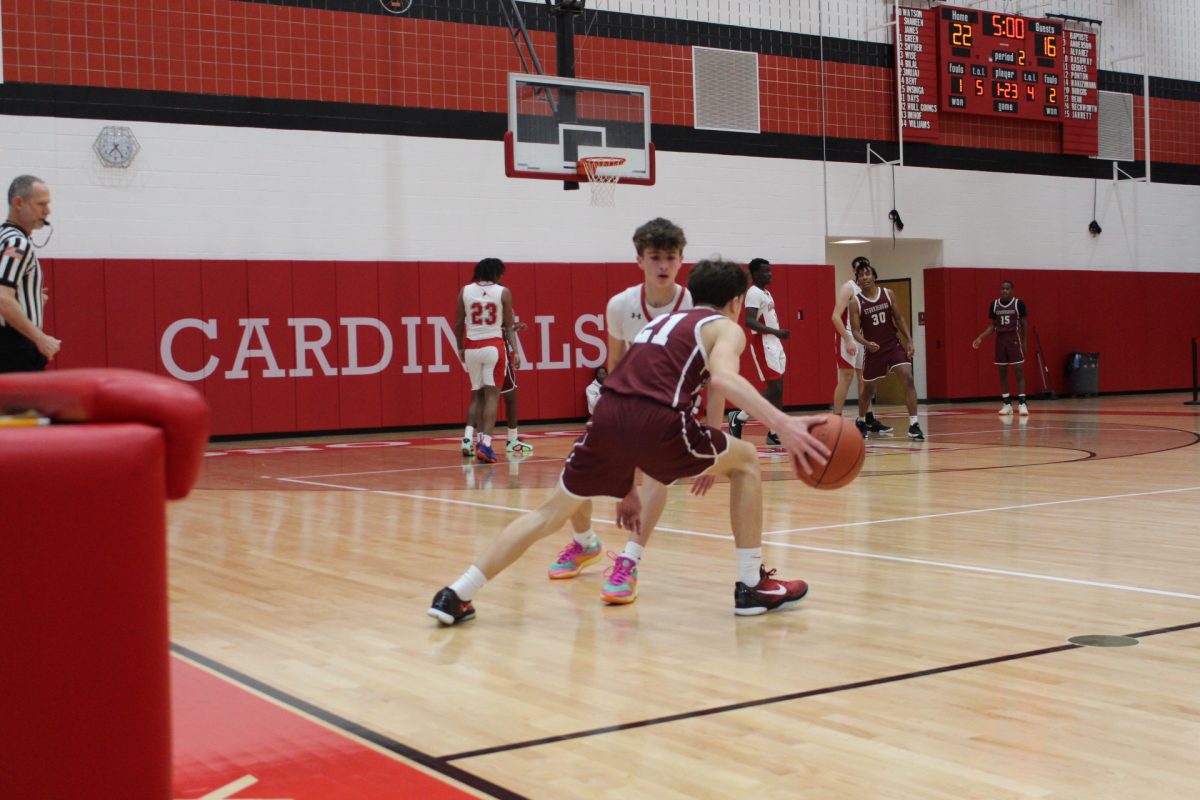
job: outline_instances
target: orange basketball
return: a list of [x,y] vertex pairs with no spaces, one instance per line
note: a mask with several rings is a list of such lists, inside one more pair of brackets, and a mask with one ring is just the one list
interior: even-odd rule
[[865,447],[863,438],[856,426],[854,420],[829,413],[819,415],[822,421],[810,428],[810,433],[825,444],[831,451],[826,465],[822,468],[817,468],[812,475],[806,474],[800,467],[798,463],[794,464],[797,476],[808,485],[821,489],[835,489],[847,485],[859,474],[865,459]]

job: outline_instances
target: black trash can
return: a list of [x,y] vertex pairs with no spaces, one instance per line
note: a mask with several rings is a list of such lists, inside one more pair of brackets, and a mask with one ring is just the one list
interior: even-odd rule
[[1074,352],[1068,354],[1067,367],[1067,373],[1070,383],[1070,391],[1073,396],[1098,395],[1098,379],[1099,353],[1093,352]]

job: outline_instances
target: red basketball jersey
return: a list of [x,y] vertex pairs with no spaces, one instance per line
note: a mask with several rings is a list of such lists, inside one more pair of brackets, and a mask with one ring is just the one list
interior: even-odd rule
[[708,380],[707,359],[701,342],[699,329],[704,324],[723,317],[709,308],[697,308],[658,317],[645,326],[635,337],[629,349],[603,384],[603,394],[612,393],[646,398],[672,408],[684,410],[691,408],[696,395]]
[[886,289],[879,287],[879,294],[876,300],[870,300],[863,294],[856,295],[855,300],[858,304],[862,335],[865,340],[876,343],[883,349],[889,344],[900,341],[894,319],[894,310]]

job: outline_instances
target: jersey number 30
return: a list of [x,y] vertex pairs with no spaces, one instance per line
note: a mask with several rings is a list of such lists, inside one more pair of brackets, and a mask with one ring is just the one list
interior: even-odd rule
[[497,307],[493,304],[489,304],[473,303],[470,308],[470,322],[474,325],[491,325],[495,324],[497,317]]
[[879,312],[870,314],[873,326],[878,326],[886,323],[886,312],[881,311]]

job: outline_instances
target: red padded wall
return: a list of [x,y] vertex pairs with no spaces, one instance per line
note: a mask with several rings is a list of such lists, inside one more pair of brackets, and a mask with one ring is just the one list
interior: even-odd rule
[[[156,349],[155,372],[161,375],[169,374],[161,355],[164,335],[169,327],[178,320],[199,317],[197,300],[202,294],[201,265],[199,261],[173,261],[165,260],[152,262],[154,266],[154,340]],[[171,357],[180,368],[189,371],[201,370],[205,362],[205,347],[203,335],[193,328],[176,334],[171,342]],[[203,381],[193,384],[196,389],[203,392],[205,387]]]
[[[606,324],[605,315],[607,300],[611,297],[609,275],[611,270],[615,279],[624,279],[627,273],[625,269],[610,270],[609,265],[602,263],[578,263],[571,265],[573,278],[571,282],[571,317],[576,328],[575,341],[579,357],[588,362],[600,361],[594,366],[583,366],[573,369],[575,406],[572,416],[586,416],[587,411],[585,390],[594,378],[596,367],[606,366]],[[582,332],[584,339],[577,333]]]
[[108,358],[104,284],[105,278],[103,261],[98,259],[57,259],[55,263],[55,290],[50,302],[55,306],[53,335],[63,340],[63,345],[54,362],[54,366],[61,369],[91,366],[106,366]]
[[536,347],[535,363],[544,365],[538,369],[538,396],[540,415],[545,418],[562,418],[576,415],[579,401],[575,388],[574,371],[574,320],[572,312],[572,266],[563,264],[540,264],[535,267],[538,281],[537,298],[540,316],[554,316],[554,325],[537,326]]
[[104,261],[104,297],[101,306],[105,315],[107,362],[109,366],[154,372],[158,359],[154,335],[155,324],[154,307],[154,262],[143,260],[109,260]]
[[[55,367],[126,366],[171,375],[161,356],[165,331],[178,320],[196,320],[176,333],[169,353],[178,377],[216,365],[206,379],[188,381],[212,403],[214,435],[463,423],[470,387],[449,338],[440,340],[440,372],[434,318],[452,325],[456,293],[470,278],[473,264],[369,262],[113,261],[56,259],[46,264],[53,311],[46,329],[65,341]],[[1004,278],[1015,280],[1017,296],[1029,305],[1031,326],[1045,346],[1051,389],[1063,394],[1068,386],[1063,366],[1070,351],[1101,352],[1100,389],[1109,393],[1184,388],[1190,383],[1190,336],[1200,336],[1200,315],[1192,299],[1200,294],[1200,274],[939,268],[925,270],[926,346],[930,398],[991,397],[997,390],[990,340],[977,352],[969,344],[986,325],[986,310]],[[596,357],[606,334],[603,320],[607,298],[642,279],[634,262],[509,264],[506,278],[519,317],[531,327],[519,334],[530,362],[561,361],[568,346],[569,368],[522,370],[519,375],[521,421],[584,416],[584,390],[594,371],[578,362]],[[830,314],[835,290],[832,267],[776,264],[773,289],[783,326],[790,330],[784,404],[814,407],[829,402],[836,379]],[[346,376],[349,346],[343,317],[377,318],[388,328],[393,346],[390,363],[379,373]],[[307,360],[314,375],[296,378],[295,330],[287,321],[307,316],[328,323],[332,339],[322,350],[336,374],[324,375],[311,355]],[[244,378],[230,378],[248,318],[265,320],[265,338],[252,337],[249,348],[268,347],[282,376],[266,377],[267,358],[246,358]],[[374,327],[358,329],[360,367],[375,364],[382,354],[382,337]],[[1028,392],[1042,391],[1032,351],[1027,369]],[[554,317],[553,325],[539,325],[536,317]],[[213,323],[214,333],[194,327]],[[588,318],[580,338],[579,318]]]
[[379,294],[379,319],[392,331],[394,350],[391,365],[382,373],[380,381],[381,401],[381,424],[385,426],[401,426],[420,425],[424,420],[421,398],[424,375],[420,372],[416,333],[421,317],[420,271],[418,264],[380,263],[378,270]]
[[[253,317],[271,320],[266,327],[267,339],[278,368],[287,372],[295,366],[295,344],[292,329],[287,326],[287,320],[294,315],[292,261],[255,261],[254,268],[247,271],[247,294],[249,307],[253,310]],[[251,424],[253,433],[297,430],[297,382],[289,377],[268,377],[263,374],[269,366],[263,359],[255,359],[246,363],[251,400]]]
[[[206,261],[201,266],[201,307],[195,317],[216,322],[216,338],[203,337],[205,365],[212,356],[218,359],[217,369],[205,380],[205,395],[214,409],[211,427],[212,435],[248,433],[253,431],[251,393],[249,380],[226,379],[225,374],[232,369],[244,332],[238,320],[249,317],[246,261]],[[252,359],[242,366],[251,372],[261,366],[260,359]],[[108,366],[102,363],[91,366]]]
[[1100,352],[1099,387],[1103,393],[1183,389],[1190,384],[1190,339],[1200,335],[1200,309],[1193,301],[1200,293],[1200,275],[1184,273],[1093,272],[1065,270],[1022,270],[985,268],[938,268],[925,270],[929,398],[949,399],[991,396],[998,391],[997,370],[993,362],[993,338],[987,339],[978,351],[971,349],[971,340],[986,328],[988,303],[999,295],[999,283],[1006,278],[1014,282],[1014,294],[1028,305],[1031,344],[1025,367],[1027,393],[1042,392],[1035,350],[1039,338],[1044,349],[1049,388],[1062,395],[1070,389],[1065,367],[1071,352]]
[[464,423],[468,398],[464,382],[465,377],[456,353],[454,340],[428,320],[432,318],[445,318],[452,331],[456,299],[461,288],[470,280],[474,264],[421,263],[419,293],[422,321],[418,335],[418,345],[423,371],[419,402],[422,410],[422,422],[427,424],[456,425]]
[[[294,262],[292,270],[294,315],[295,319],[320,319],[329,326],[329,342],[320,349],[333,374],[326,374],[324,363],[318,359],[316,350],[306,352],[304,368],[313,373],[296,381],[297,401],[297,425],[300,430],[330,430],[338,428],[341,424],[339,360],[342,332],[338,322],[338,301],[336,272],[328,264],[319,262]],[[303,334],[305,342],[318,341],[324,337],[322,330],[313,325],[305,327]],[[298,328],[290,328],[287,333],[295,339]],[[297,369],[301,356],[297,353]]]
[[[338,262],[335,266],[337,290],[337,312],[340,318],[362,318],[379,319],[379,268],[376,262]],[[362,428],[379,427],[382,423],[381,371],[368,374],[344,375],[339,379],[340,428]],[[383,354],[383,340],[379,330],[361,323],[354,330],[357,347],[357,364],[360,369],[372,369],[378,365]],[[350,366],[349,353],[351,327],[339,324],[341,343],[337,351],[339,366]]]

